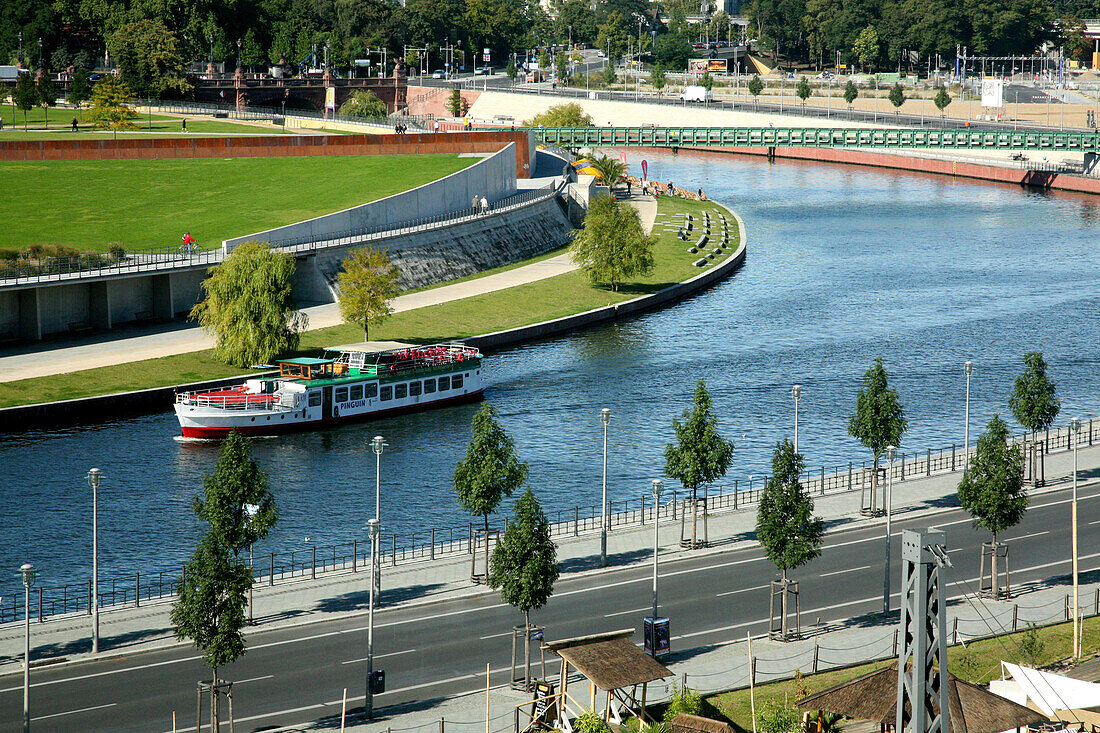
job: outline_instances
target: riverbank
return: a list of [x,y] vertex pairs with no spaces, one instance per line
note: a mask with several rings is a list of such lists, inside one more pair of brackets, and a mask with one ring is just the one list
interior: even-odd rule
[[[465,339],[489,349],[555,334],[637,312],[686,297],[734,271],[745,258],[744,224],[734,213],[718,203],[662,197],[657,201],[655,258],[658,265],[650,275],[624,284],[615,292],[593,285],[563,259],[527,264],[528,271],[494,289],[492,275],[466,280],[461,293],[446,292],[447,285],[420,293],[417,306],[397,313],[370,333],[374,339],[418,343]],[[208,349],[193,352],[80,371],[0,383],[0,419],[6,425],[30,426],[106,415],[167,407],[176,389],[189,389],[242,377],[241,370],[216,362]],[[359,327],[341,323],[303,333],[299,353],[311,353],[328,346],[362,340]],[[728,220],[728,245],[701,272],[694,262],[707,254],[691,254],[687,249],[700,238],[703,211],[710,213],[714,240],[721,241],[721,216]],[[696,218],[690,243],[676,236],[686,214]],[[336,306],[324,306],[330,316],[339,317]]]

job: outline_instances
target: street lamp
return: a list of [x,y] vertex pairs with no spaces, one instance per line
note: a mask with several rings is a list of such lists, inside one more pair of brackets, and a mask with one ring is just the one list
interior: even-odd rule
[[607,533],[608,529],[607,498],[607,429],[611,416],[611,409],[603,408],[601,412],[601,420],[603,427],[603,467],[601,517],[601,567],[607,567]]
[[1071,509],[1072,561],[1073,607],[1073,657],[1079,657],[1081,653],[1080,644],[1080,622],[1078,596],[1079,585],[1078,566],[1077,506],[1078,460],[1078,438],[1081,427],[1081,421],[1077,418],[1073,418],[1070,423],[1070,433],[1072,437],[1074,462],[1073,467],[1073,484]]
[[799,402],[802,391],[802,387],[799,383],[792,386],[792,394],[794,401],[795,408],[794,417],[794,452],[798,454],[798,428],[799,406]]
[[885,553],[884,578],[883,613],[887,615],[890,611],[890,571],[892,515],[892,467],[897,451],[895,446],[891,445],[886,447],[886,456],[888,460],[888,467],[887,488],[885,500],[886,514]]
[[23,699],[23,725],[24,733],[30,732],[29,692],[30,628],[29,600],[30,588],[33,584],[36,572],[33,565],[26,563],[19,568],[25,590],[25,602],[24,606],[25,628]]
[[967,472],[969,463],[969,416],[970,386],[971,376],[973,372],[973,363],[969,360],[964,362],[964,370],[966,378],[965,418],[964,439],[964,476]]
[[659,545],[659,504],[664,485],[662,481],[658,479],[652,479],[652,493],[655,501],[654,502],[655,511],[654,516],[654,550],[653,573],[653,599],[652,613],[653,622],[654,626],[658,617],[658,567]]
[[[373,576],[369,594],[367,670],[365,704],[365,718],[370,721],[373,717],[373,642],[374,620],[375,592]],[[380,521],[372,518],[368,523],[368,532],[371,543],[371,562],[373,575],[376,555],[376,546],[380,530]]]
[[[371,442],[372,451],[376,454],[376,486],[375,509],[374,521],[380,525],[380,460],[384,449],[388,444],[385,443],[383,437],[379,435],[374,437]],[[379,558],[374,553],[373,543],[372,546],[372,577],[371,581],[372,591],[380,592],[380,565]]]
[[92,595],[91,599],[92,627],[92,654],[99,653],[99,610],[98,587],[98,491],[102,474],[99,468],[91,468],[87,475],[87,481],[92,490],[93,504],[92,508],[93,532],[92,555]]

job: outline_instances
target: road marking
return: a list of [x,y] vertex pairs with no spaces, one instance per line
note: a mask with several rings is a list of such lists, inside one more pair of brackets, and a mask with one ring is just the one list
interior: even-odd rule
[[110,703],[101,705],[84,708],[76,710],[57,713],[35,717],[30,720],[36,721],[65,716],[85,712],[112,707],[117,705],[117,703]]
[[869,565],[864,566],[825,573],[820,574],[816,577],[828,577],[846,573],[854,572],[864,570],[871,568],[872,567]]
[[[378,655],[374,655],[373,658],[375,660],[412,653],[416,651],[414,648],[407,650]],[[366,662],[368,658],[362,658],[354,659],[341,662],[343,665]]]
[[511,636],[513,632],[507,632],[501,633],[488,635],[480,637],[480,640],[485,640],[504,637]]
[[610,613],[604,615],[604,618],[609,618],[621,615],[628,615],[648,611],[652,611],[652,606],[647,606],[647,607],[640,609]]
[[238,685],[250,682],[265,680],[274,678],[273,673],[268,675],[240,680],[234,680],[233,683],[234,685]]
[[765,589],[769,587],[768,585],[762,585],[753,587],[724,592],[716,594],[716,597],[720,597],[732,595],[756,590],[760,590]]
[[1044,535],[1051,533],[1048,529],[1047,531],[1038,532],[1027,534],[1017,537],[1009,538],[1004,541],[1011,542]]

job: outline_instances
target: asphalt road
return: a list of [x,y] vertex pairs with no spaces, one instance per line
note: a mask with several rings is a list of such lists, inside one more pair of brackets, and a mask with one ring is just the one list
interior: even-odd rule
[[[510,659],[510,628],[523,618],[490,591],[481,596],[376,613],[375,666],[386,669],[387,689],[374,703],[380,714],[432,707],[442,697],[483,687],[486,660],[500,681]],[[174,710],[181,729],[195,722],[195,681],[209,675],[190,645],[32,671],[32,714],[36,731],[170,731]],[[365,673],[366,615],[251,635],[247,655],[221,673],[233,682],[237,730],[261,730],[339,714],[342,689],[349,689],[349,707],[361,706]],[[755,545],[750,547],[663,563],[660,581],[661,614],[671,617],[673,654],[766,631],[768,584],[776,574]],[[829,534],[821,558],[791,574],[800,581],[803,620],[832,621],[876,613],[881,608],[883,526],[849,528]],[[651,604],[651,565],[561,579],[550,603],[532,618],[554,639],[639,626]],[[1011,543],[1014,585],[1069,574],[1069,490],[1038,496],[1022,523],[1002,537]],[[959,509],[947,509],[933,517],[894,521],[895,534],[907,527],[937,526],[946,530],[954,565],[948,599],[976,592],[979,544],[989,536],[973,529],[967,515]],[[1079,522],[1082,573],[1100,566],[1100,485],[1080,489]],[[18,674],[0,677],[0,731],[21,729],[22,679]],[[892,573],[895,596],[900,584],[899,546],[895,539]]]

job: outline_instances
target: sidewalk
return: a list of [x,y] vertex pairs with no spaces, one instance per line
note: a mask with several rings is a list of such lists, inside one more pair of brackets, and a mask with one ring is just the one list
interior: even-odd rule
[[[753,647],[759,662],[757,681],[787,675],[797,667],[809,671],[817,644],[820,668],[889,655],[893,641],[893,627],[867,617],[852,625],[815,626],[806,618],[804,641],[783,645],[762,640]],[[349,610],[337,599],[368,590],[368,574],[340,571],[311,580],[289,581],[272,587],[258,586],[254,594],[255,630],[268,631],[312,622],[364,614],[362,609]],[[484,594],[485,588],[469,584],[469,556],[460,556],[384,568],[382,605],[389,608],[418,606],[448,599]],[[170,600],[138,607],[116,608],[101,612],[101,629],[105,656],[176,646],[169,618]],[[1019,604],[1019,622],[1044,621],[1063,613],[1065,588],[1039,585],[1019,588],[1011,602],[985,602],[980,609],[967,599],[952,605],[951,616],[958,619],[959,638],[988,634],[990,613],[1006,624],[1012,617],[1012,604]],[[688,684],[706,690],[726,689],[746,682],[747,655],[743,641],[695,650],[670,666],[677,676],[687,675]],[[742,538],[752,534],[755,524],[755,504],[743,510],[712,514],[709,520],[712,548],[690,552],[679,548],[677,533],[665,530],[661,554],[665,564],[684,557],[723,553],[753,543]],[[34,649],[55,661],[90,659],[89,617],[84,613],[32,624]],[[895,487],[894,517],[902,521],[942,511],[944,497],[955,494],[959,472],[909,480]],[[484,694],[451,698],[434,707],[353,730],[377,730],[397,724],[401,729],[431,725],[438,731],[438,719],[466,720],[484,730]],[[832,525],[831,532],[858,524],[868,526],[881,525],[885,520],[860,517],[858,491],[816,498],[816,513]],[[616,568],[648,563],[645,551],[652,545],[651,525],[615,529],[607,538],[610,558],[642,558],[613,564]],[[599,573],[599,533],[591,532],[580,536],[559,538],[558,558],[581,574]],[[0,627],[0,674],[19,670],[23,639],[23,624],[13,623]],[[1047,486],[1032,493],[1038,495],[1067,486],[1074,456],[1070,451],[1047,455]],[[511,727],[512,707],[522,698],[518,694],[500,690],[493,692],[493,730]],[[1095,476],[1100,464],[1100,446],[1079,449],[1080,469],[1085,476]],[[431,589],[413,601],[386,604],[386,595],[412,586]],[[1085,609],[1090,612],[1095,585],[1081,586]],[[691,639],[673,636],[674,649],[691,648]],[[661,700],[670,687],[651,689],[651,700]],[[965,594],[957,584],[948,587],[949,600]],[[752,622],[730,626],[731,638],[739,635],[735,628]],[[349,707],[363,698],[349,697]]]

